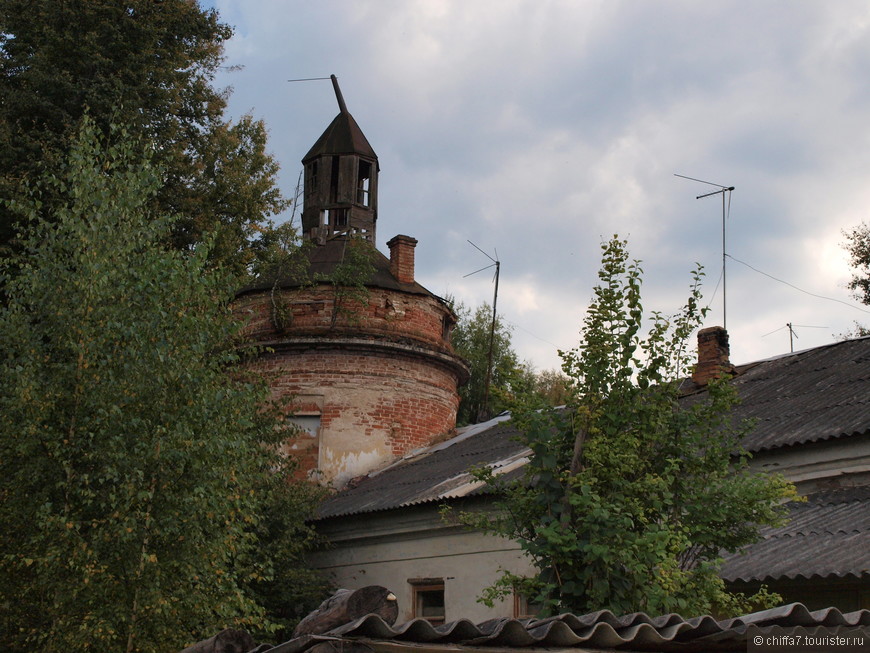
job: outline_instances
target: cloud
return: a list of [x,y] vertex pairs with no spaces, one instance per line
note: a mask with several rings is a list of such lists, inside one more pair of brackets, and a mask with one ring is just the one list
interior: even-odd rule
[[[338,110],[327,81],[287,84],[286,79],[337,74],[348,106],[380,157],[379,245],[398,232],[418,237],[418,278],[436,293],[451,292],[470,304],[493,300],[488,274],[462,277],[488,262],[467,240],[501,257],[500,311],[517,326],[513,338],[522,356],[545,368],[558,364],[553,345],[572,346],[596,277],[600,241],[614,233],[629,237],[632,255],[644,261],[648,307],[673,312],[685,298],[689,271],[696,261],[706,266],[710,324],[722,322],[722,205],[720,196],[694,199],[716,188],[674,177],[674,172],[734,187],[726,229],[728,253],[754,267],[815,294],[848,300],[838,233],[865,218],[870,174],[870,91],[865,79],[870,62],[870,7],[859,1],[824,3],[655,1],[643,2],[553,0],[381,1],[220,0],[215,5],[238,32],[227,48],[228,64],[243,64],[242,72],[222,74],[218,82],[235,86],[232,112],[251,111],[268,122],[286,193],[295,185],[301,158]],[[828,331],[800,334],[801,346],[821,344],[867,315],[838,303],[814,298],[732,260],[727,266],[728,325],[737,362],[782,353],[788,340],[764,335],[788,323],[823,321]]]

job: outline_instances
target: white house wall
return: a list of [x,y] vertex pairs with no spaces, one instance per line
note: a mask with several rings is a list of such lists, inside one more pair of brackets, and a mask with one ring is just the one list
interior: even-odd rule
[[863,435],[853,436],[754,453],[749,465],[754,469],[759,471],[780,473],[796,485],[801,494],[834,487],[870,483],[870,439]]
[[495,617],[513,616],[514,607],[512,599],[488,608],[477,600],[484,588],[494,583],[500,575],[500,568],[521,574],[531,574],[534,570],[515,542],[447,525],[439,516],[436,505],[331,520],[332,524],[320,524],[319,530],[331,540],[331,549],[316,554],[311,560],[314,566],[330,574],[336,587],[354,589],[374,584],[388,587],[398,597],[400,622],[413,618],[413,581],[423,579],[442,579],[444,584],[445,618],[447,622],[463,618],[469,619],[476,623]]

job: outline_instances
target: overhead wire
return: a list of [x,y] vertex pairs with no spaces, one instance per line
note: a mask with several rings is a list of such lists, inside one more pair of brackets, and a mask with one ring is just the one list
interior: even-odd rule
[[788,286],[798,291],[813,297],[839,303],[857,310],[870,314],[870,310],[864,309],[854,304],[838,299],[817,294],[807,291],[797,286],[758,269],[742,260],[736,258],[729,254],[726,254],[727,257],[743,265],[760,274],[778,282]]
[[559,349],[562,347],[554,343],[539,336],[518,324],[512,321],[508,320],[502,315],[499,319],[505,323],[526,333],[538,340]]

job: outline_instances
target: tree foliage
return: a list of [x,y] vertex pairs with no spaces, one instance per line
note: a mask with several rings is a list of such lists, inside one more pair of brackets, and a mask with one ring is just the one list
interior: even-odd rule
[[539,402],[544,406],[555,407],[563,405],[567,402],[570,395],[570,379],[562,371],[554,369],[538,371],[527,361],[520,365],[519,370],[511,386],[510,392],[501,394],[508,407],[514,405],[519,397],[526,397],[525,401],[533,400]]
[[863,223],[845,233],[847,240],[845,247],[851,258],[850,263],[854,269],[852,278],[847,286],[855,293],[855,297],[865,305],[870,305],[870,225]]
[[512,380],[516,379],[520,371],[519,361],[511,343],[511,330],[498,316],[496,320],[493,343],[492,367],[488,405],[484,411],[485,386],[489,359],[490,337],[492,325],[492,307],[487,303],[482,304],[472,311],[462,303],[448,298],[458,319],[450,339],[455,351],[469,363],[471,373],[469,382],[459,390],[460,402],[457,419],[458,423],[464,424],[482,421],[505,410],[504,394],[510,389]]
[[740,441],[748,426],[732,424],[728,414],[737,397],[727,382],[713,382],[703,396],[681,397],[680,382],[689,367],[687,340],[702,318],[698,271],[687,303],[672,319],[653,312],[648,333],[643,337],[644,317],[641,302],[641,267],[628,259],[625,243],[615,238],[604,244],[600,279],[585,318],[581,345],[562,354],[565,372],[572,382],[565,410],[547,409],[536,399],[515,407],[514,420],[533,453],[522,483],[507,484],[487,469],[477,474],[503,493],[497,515],[463,514],[465,523],[517,540],[540,573],[533,579],[506,574],[484,599],[490,600],[518,589],[550,611],[562,610],[583,613],[607,608],[619,614],[642,610],[650,614],[677,612],[687,615],[745,610],[755,600],[768,603],[772,596],[762,593],[751,600],[727,593],[718,574],[721,550],[732,551],[759,538],[760,527],[780,523],[785,514],[780,500],[793,495],[793,488],[781,478],[750,473]]
[[492,307],[486,302],[473,310],[449,296],[447,300],[457,316],[457,323],[450,338],[454,350],[468,362],[470,367],[470,378],[468,383],[459,389],[460,399],[457,421],[461,424],[483,421],[506,410],[519,395],[538,397],[547,406],[559,406],[565,402],[568,378],[557,370],[536,371],[529,362],[520,362],[511,342],[511,328],[498,316],[496,320],[493,344],[493,364],[487,410],[484,410],[485,383],[489,358],[489,347],[492,324]]
[[[87,112],[104,135],[112,124],[124,124],[130,132],[155,145],[151,155],[165,171],[165,179],[151,199],[159,214],[184,216],[174,222],[167,237],[179,249],[190,249],[207,237],[211,238],[210,258],[230,265],[239,273],[251,262],[248,246],[264,217],[282,211],[286,204],[275,184],[276,164],[266,152],[266,132],[262,123],[247,116],[233,125],[222,118],[227,98],[210,84],[222,60],[223,45],[233,31],[219,20],[217,12],[188,0],[96,0],[67,2],[60,0],[5,0],[0,10],[0,197],[23,199],[31,181],[63,164],[81,117]],[[0,206],[0,257],[14,247],[15,222],[31,219]],[[65,201],[59,187],[45,190],[44,206],[34,213],[49,218],[52,204]]]
[[[207,265],[209,248],[202,244],[186,252],[165,249],[174,221],[148,211],[163,176],[141,158],[142,144],[115,130],[101,141],[98,128],[87,120],[64,165],[7,207],[27,216],[20,253],[1,267],[8,299],[0,309],[0,557],[0,641],[4,650],[79,651],[93,650],[172,651],[227,624],[267,629],[277,573],[303,590],[304,573],[292,574],[311,532],[301,521],[310,504],[306,491],[284,482],[290,462],[276,452],[282,434],[266,404],[267,388],[238,368],[240,324],[230,316],[227,277]],[[282,570],[262,554],[283,553]]]
[[[853,293],[855,298],[865,305],[870,305],[870,224],[863,223],[844,233],[848,241],[843,245],[850,256],[850,262],[853,268],[852,277],[847,286]],[[856,323],[855,335],[870,335],[870,329]]]

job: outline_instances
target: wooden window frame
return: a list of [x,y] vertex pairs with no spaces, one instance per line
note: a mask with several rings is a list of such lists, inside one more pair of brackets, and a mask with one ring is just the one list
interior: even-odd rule
[[[423,579],[411,579],[408,581],[412,588],[412,618],[421,618],[427,620],[433,625],[437,626],[445,623],[446,615],[446,596],[444,579],[439,578],[427,578]],[[442,614],[438,615],[423,615],[424,607],[421,602],[424,594],[432,592],[441,592]]]

